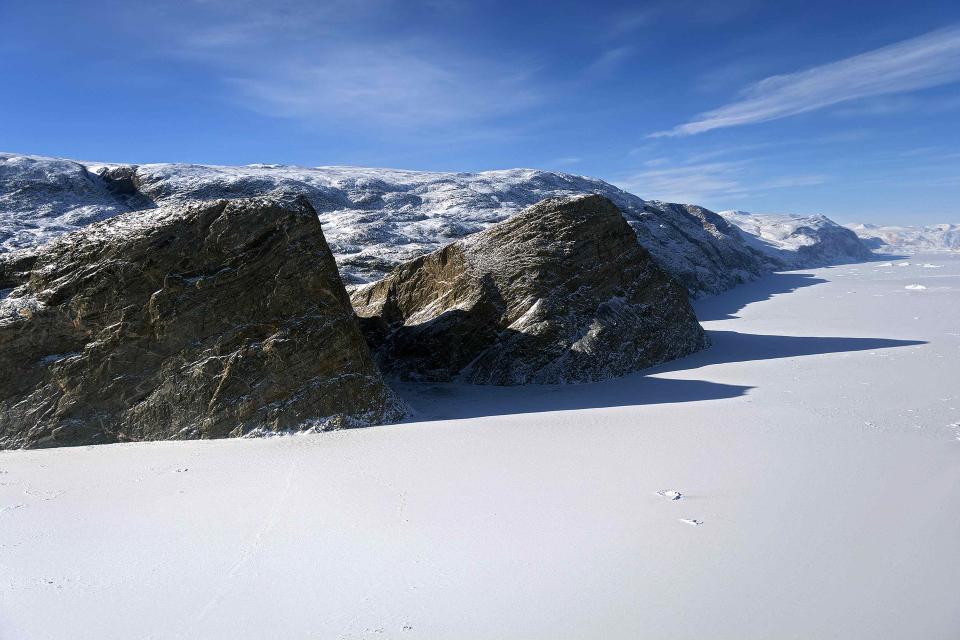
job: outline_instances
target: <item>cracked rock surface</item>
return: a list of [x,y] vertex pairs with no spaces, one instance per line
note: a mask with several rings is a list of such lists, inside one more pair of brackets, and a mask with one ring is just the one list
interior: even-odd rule
[[403,405],[383,381],[368,351],[314,210],[303,198],[282,204],[269,198],[167,205],[146,214],[126,214],[86,227],[39,248],[0,255],[0,448],[64,446],[139,440],[230,437],[262,432],[329,428],[389,422],[403,417]]
[[570,383],[597,381],[619,376],[687,355],[707,346],[707,339],[689,303],[686,290],[657,266],[615,204],[599,194],[547,199],[504,222],[395,268],[385,279],[353,290],[351,298],[367,339],[383,372],[406,380],[467,382],[481,384]]

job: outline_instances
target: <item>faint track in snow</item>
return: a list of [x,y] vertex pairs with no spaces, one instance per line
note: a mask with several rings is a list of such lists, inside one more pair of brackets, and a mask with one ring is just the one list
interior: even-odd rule
[[243,569],[251,557],[261,549],[265,536],[274,529],[279,520],[279,515],[288,502],[293,484],[299,465],[296,457],[288,469],[280,495],[248,542],[241,549],[240,555],[227,572],[216,592],[201,610],[188,629],[179,635],[188,638],[198,637],[196,632],[201,623],[215,610],[232,586],[236,577]]

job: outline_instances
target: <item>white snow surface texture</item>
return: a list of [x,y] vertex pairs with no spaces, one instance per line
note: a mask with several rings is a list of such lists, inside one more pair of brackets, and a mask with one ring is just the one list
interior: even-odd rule
[[514,169],[473,173],[446,173],[328,166],[310,168],[278,165],[216,166],[184,164],[119,165],[0,153],[0,250],[35,246],[66,232],[125,211],[151,208],[163,202],[269,195],[282,197],[304,194],[318,212],[326,236],[347,285],[374,281],[384,276],[395,264],[432,251],[459,238],[486,228],[547,197],[598,192],[615,202],[657,262],[696,294],[718,292],[782,266],[799,266],[795,260],[784,261],[745,238],[716,214],[700,207],[644,200],[599,179],[531,169]]
[[650,371],[596,384],[499,387],[468,385],[403,385],[398,390],[418,413],[414,423],[289,437],[138,443],[42,450],[0,451],[0,638],[15,640],[248,639],[455,640],[715,640],[955,640],[959,638],[960,512],[960,257],[926,256],[921,264],[885,267],[877,262],[773,275],[697,303],[714,347]]

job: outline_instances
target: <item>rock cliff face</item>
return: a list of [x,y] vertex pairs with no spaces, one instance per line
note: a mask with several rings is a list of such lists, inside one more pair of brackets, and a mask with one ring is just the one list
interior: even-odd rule
[[873,257],[870,247],[851,230],[822,215],[807,216],[783,214],[754,214],[742,211],[724,211],[718,214],[741,230],[747,243],[768,258],[770,269],[798,269],[866,261]]
[[618,376],[686,355],[705,347],[708,342],[687,299],[686,291],[657,267],[615,205],[600,195],[549,199],[500,224],[397,267],[384,280],[355,289],[351,297],[376,358],[383,371],[410,380],[505,384],[587,382]]
[[314,210],[303,200],[284,205],[256,199],[161,207],[149,216],[129,214],[94,224],[40,248],[0,255],[0,448],[62,446],[137,440],[228,437],[256,432],[344,426],[388,422],[402,417],[402,405],[382,381],[363,339]]
[[742,283],[751,281],[769,271],[770,267],[764,255],[744,240],[738,228],[730,224],[719,214],[697,205],[649,201],[644,204],[645,216],[635,219],[627,215],[642,245],[650,250],[658,264],[686,287],[693,296],[718,293]]

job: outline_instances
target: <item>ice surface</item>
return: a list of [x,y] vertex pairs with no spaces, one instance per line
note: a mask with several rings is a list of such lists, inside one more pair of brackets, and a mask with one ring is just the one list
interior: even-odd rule
[[[960,638],[956,583],[960,570],[960,390],[960,259],[946,257],[941,270],[849,268],[773,275],[696,305],[715,346],[644,375],[576,387],[478,388],[402,385],[421,421],[386,427],[267,439],[152,443],[0,453],[0,637],[20,640],[166,638],[738,638]],[[936,282],[938,295],[908,295],[904,285]],[[655,494],[666,486],[684,491],[677,503]],[[703,521],[703,526],[685,526],[681,518]]]

